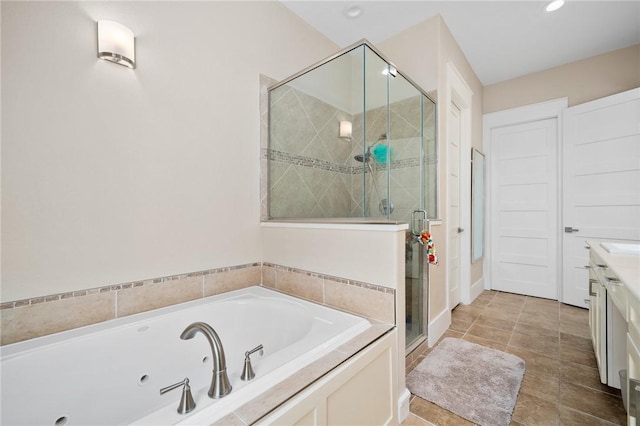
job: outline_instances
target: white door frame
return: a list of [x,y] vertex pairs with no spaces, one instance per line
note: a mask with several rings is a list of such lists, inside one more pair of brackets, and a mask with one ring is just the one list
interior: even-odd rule
[[[471,264],[470,219],[471,199],[470,176],[471,152],[472,99],[473,93],[458,71],[452,63],[448,61],[446,71],[446,87],[445,102],[447,114],[447,126],[448,122],[449,107],[453,102],[460,111],[460,225],[465,231],[460,234],[460,299],[463,304],[471,304],[470,262]],[[447,249],[445,258],[450,259],[450,250],[449,245],[451,229],[447,226],[446,231]],[[450,310],[449,268],[448,266],[446,271],[447,293],[447,306]],[[450,195],[447,189],[446,194],[446,206],[450,205]],[[450,170],[447,160],[445,176],[449,178]],[[451,223],[449,210],[447,207],[447,224]],[[447,159],[449,155],[449,145],[447,139]]]
[[[562,162],[562,122],[561,117],[562,113],[568,106],[568,97],[557,99],[487,114],[483,115],[483,149],[485,153],[486,172],[485,213],[484,217],[485,235],[485,247],[491,247],[491,222],[488,214],[491,210],[491,195],[492,187],[491,164],[492,160],[491,151],[491,135],[492,129],[512,125],[553,118],[557,119],[558,163],[558,176],[560,176],[560,169]],[[483,267],[485,279],[485,289],[492,289],[491,264],[491,250],[486,250],[484,254]],[[558,299],[562,293],[562,283],[561,278],[562,268],[558,267],[557,275],[558,289]],[[561,213],[561,191],[558,190],[558,223],[560,223]],[[558,239],[557,254],[561,255],[561,239]],[[557,261],[561,265],[560,256]],[[557,186],[560,188],[560,181]]]

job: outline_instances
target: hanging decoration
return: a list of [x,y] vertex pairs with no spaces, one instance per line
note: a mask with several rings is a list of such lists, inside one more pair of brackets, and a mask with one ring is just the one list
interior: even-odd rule
[[435,246],[431,235],[429,231],[423,230],[417,237],[419,243],[426,246],[425,255],[427,258],[429,264],[438,265],[439,261],[436,252]]

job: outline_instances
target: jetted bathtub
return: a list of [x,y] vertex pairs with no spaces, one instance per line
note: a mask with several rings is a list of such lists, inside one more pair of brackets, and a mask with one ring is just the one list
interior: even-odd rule
[[[64,425],[185,424],[211,424],[302,368],[368,328],[370,323],[362,318],[260,287],[251,287],[244,289],[5,346],[1,348],[1,425]],[[206,322],[214,328],[223,344],[232,392],[221,399],[210,399],[207,394],[212,376],[212,353],[207,339],[200,332],[189,340],[180,340],[181,332],[193,322]],[[160,389],[180,381],[188,377],[196,406],[195,411],[182,415],[177,413],[182,388],[160,395]],[[263,357],[256,353],[250,357],[256,377],[249,382],[240,379],[246,352],[261,344],[265,347]]]

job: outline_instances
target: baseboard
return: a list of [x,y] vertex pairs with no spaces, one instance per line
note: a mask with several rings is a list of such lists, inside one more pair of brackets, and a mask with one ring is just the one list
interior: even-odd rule
[[398,424],[402,424],[409,415],[410,411],[410,399],[411,395],[407,388],[404,389],[399,397],[398,404]]
[[470,294],[470,299],[472,303],[485,289],[484,285],[485,287],[484,277],[482,277],[477,281],[471,285]]
[[428,343],[429,347],[433,347],[439,339],[447,330],[451,324],[451,314],[450,310],[446,309],[428,324]]

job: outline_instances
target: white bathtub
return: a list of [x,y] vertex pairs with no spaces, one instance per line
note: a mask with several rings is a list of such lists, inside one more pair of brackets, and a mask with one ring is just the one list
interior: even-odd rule
[[[186,424],[212,423],[369,327],[370,323],[364,319],[260,287],[245,289],[9,345],[1,347],[1,425],[61,425]],[[199,333],[191,340],[181,340],[179,336],[188,325],[199,321],[206,322],[216,330],[223,344],[232,392],[223,398],[215,400],[207,396],[212,374],[211,350],[206,338]],[[160,396],[159,389],[189,377],[196,409],[185,416],[176,412],[181,393],[180,388]],[[251,359],[257,377],[248,383],[240,380],[245,352],[260,344],[264,345],[264,356],[254,354]]]

